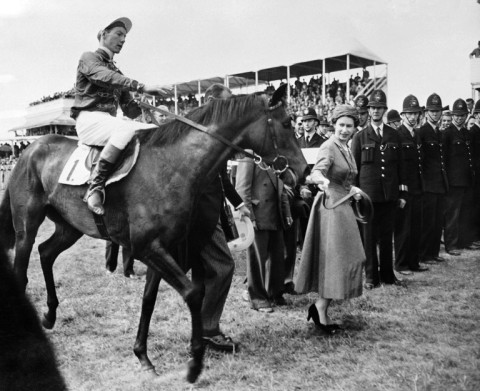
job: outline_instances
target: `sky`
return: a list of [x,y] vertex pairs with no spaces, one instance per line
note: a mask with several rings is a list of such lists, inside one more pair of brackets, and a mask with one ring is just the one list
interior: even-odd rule
[[475,0],[136,0],[0,0],[0,132],[17,124],[29,103],[73,87],[78,59],[83,52],[98,48],[97,32],[119,16],[129,17],[134,24],[121,53],[116,56],[117,65],[125,75],[144,83],[168,84],[265,68],[319,58],[322,48],[339,39],[354,39],[388,63],[388,108],[401,109],[404,97],[413,93],[423,105],[430,94],[436,92],[442,97],[444,105],[453,103],[454,99],[471,97],[469,54],[480,40],[480,3]]

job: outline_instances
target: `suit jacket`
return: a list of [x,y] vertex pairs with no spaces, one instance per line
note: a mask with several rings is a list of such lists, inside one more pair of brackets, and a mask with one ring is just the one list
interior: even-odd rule
[[212,182],[207,184],[196,201],[195,212],[190,229],[188,244],[195,250],[201,250],[205,244],[211,237],[221,215],[225,213],[223,208],[224,196],[230,201],[235,208],[239,206],[243,201],[239,194],[235,190],[228,177],[225,166],[219,173]]
[[284,190],[283,182],[277,177],[271,169],[263,170],[256,165],[251,158],[245,158],[238,161],[236,183],[236,190],[241,197],[251,212],[251,219],[256,222],[257,229],[262,230],[273,230],[286,229],[286,218],[291,216],[289,202],[287,194]]
[[440,131],[436,132],[430,123],[426,122],[418,131],[421,140],[423,152],[423,175],[426,193],[427,192],[438,194],[445,194],[449,189],[448,179],[447,177],[445,161],[445,135]]
[[424,191],[423,166],[423,151],[421,139],[417,129],[414,129],[414,134],[413,138],[408,128],[404,125],[401,125],[397,130],[400,137],[402,151],[403,151],[404,164],[407,175],[407,185],[409,194],[418,195],[422,194]]
[[367,128],[356,133],[352,140],[352,152],[359,172],[356,185],[369,195],[373,202],[383,202],[396,201],[399,197],[401,192],[408,191],[406,173],[404,166],[403,153],[399,134],[392,128],[387,125],[383,125],[383,136],[380,140],[370,123]]
[[473,165],[473,140],[471,135],[468,130],[462,127],[459,131],[453,123],[449,127],[444,130],[445,136],[445,146],[446,168],[448,180],[450,186],[466,187],[473,186],[475,177],[475,173]]
[[301,148],[316,148],[320,147],[322,143],[327,140],[325,138],[316,133],[314,133],[310,141],[307,144],[305,135],[297,141],[300,147]]

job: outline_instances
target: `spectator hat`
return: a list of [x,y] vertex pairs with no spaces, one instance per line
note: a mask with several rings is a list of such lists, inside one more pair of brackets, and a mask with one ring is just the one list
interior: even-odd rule
[[451,110],[452,115],[464,115],[468,114],[468,111],[466,103],[463,99],[460,98],[454,101],[452,108],[452,112]]
[[128,34],[132,27],[132,23],[130,19],[126,17],[121,17],[116,19],[105,27],[103,30],[112,29],[110,28],[119,27],[124,27]]
[[397,110],[392,109],[387,112],[387,123],[396,122],[401,122],[401,119],[400,115]]
[[308,107],[310,108],[305,109],[303,113],[302,120],[302,121],[306,121],[310,119],[313,119],[317,121],[317,126],[320,122],[320,121],[314,108],[312,107]]
[[369,101],[367,105],[367,107],[374,107],[387,108],[387,99],[385,94],[383,90],[374,90],[371,95]]
[[476,104],[475,104],[473,112],[474,114],[476,113],[480,113],[480,99],[478,100],[477,100]]
[[420,106],[417,98],[413,95],[409,95],[404,99],[403,104],[403,106],[401,114],[406,113],[419,113],[423,111],[421,106]]
[[324,116],[323,115],[320,119],[320,123],[318,124],[325,126],[329,126],[330,124]]
[[359,121],[358,116],[358,112],[356,108],[348,104],[344,104],[340,105],[337,105],[334,109],[332,113],[332,122],[334,123],[340,118],[345,116],[348,117],[352,118],[354,121],[354,125],[357,126]]
[[363,95],[360,95],[356,97],[354,101],[356,107],[359,113],[366,113],[368,110],[368,103],[369,101],[367,96]]
[[432,93],[427,99],[426,106],[426,110],[434,111],[443,110],[442,101],[439,95],[435,93]]

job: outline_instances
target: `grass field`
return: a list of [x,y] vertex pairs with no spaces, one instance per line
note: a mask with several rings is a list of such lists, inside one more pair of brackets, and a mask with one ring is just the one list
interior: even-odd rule
[[[141,279],[131,280],[122,277],[121,263],[115,274],[107,276],[104,267],[104,242],[85,237],[59,257],[54,269],[59,300],[58,319],[55,328],[47,333],[55,345],[60,367],[71,390],[315,390],[480,390],[480,251],[467,251],[460,257],[449,257],[446,263],[431,266],[429,272],[416,274],[407,280],[407,288],[385,286],[365,293],[362,297],[346,302],[333,302],[332,319],[345,323],[345,333],[328,338],[315,334],[312,325],[306,323],[306,308],[317,299],[315,295],[286,296],[289,306],[274,309],[274,314],[262,314],[252,310],[241,298],[245,273],[245,253],[235,255],[237,268],[222,321],[223,330],[241,342],[241,351],[233,355],[207,352],[204,371],[195,385],[189,385],[185,380],[190,338],[190,317],[186,306],[175,291],[162,282],[150,330],[149,354],[160,376],[153,378],[142,373],[132,350],[136,334],[144,283],[145,267],[137,261],[134,266]],[[36,246],[50,235],[54,226],[48,220],[41,228],[30,263],[28,293],[40,314],[46,307],[46,293]]]

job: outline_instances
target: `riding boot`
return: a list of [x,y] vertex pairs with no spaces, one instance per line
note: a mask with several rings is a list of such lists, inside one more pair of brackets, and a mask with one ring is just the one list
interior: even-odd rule
[[97,164],[94,170],[94,175],[91,180],[90,185],[84,198],[87,203],[89,210],[96,214],[103,215],[105,211],[103,205],[105,198],[105,183],[115,167],[116,162],[123,150],[119,149],[108,142],[100,154]]

